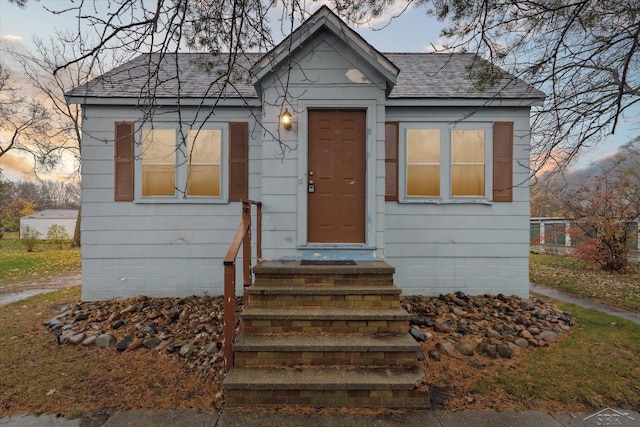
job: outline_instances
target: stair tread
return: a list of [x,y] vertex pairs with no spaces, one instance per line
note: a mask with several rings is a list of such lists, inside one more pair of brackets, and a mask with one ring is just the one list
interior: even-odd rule
[[395,268],[384,261],[378,260],[376,261],[356,261],[356,265],[300,265],[300,261],[263,261],[254,266],[253,270],[256,275],[265,274],[293,274],[297,275],[304,274],[334,275],[351,274],[394,274]]
[[419,351],[419,345],[409,334],[397,335],[380,335],[376,336],[368,335],[273,335],[245,334],[241,333],[236,339],[234,346],[234,351],[259,351],[263,352],[270,351],[328,351],[347,351],[370,352],[383,351],[387,352],[396,351]]
[[405,310],[400,307],[390,308],[379,308],[373,309],[369,308],[333,307],[314,308],[294,307],[256,307],[250,306],[243,309],[241,316],[242,319],[263,319],[310,320],[308,319],[319,320],[407,320],[411,317]]
[[390,389],[401,390],[412,390],[424,382],[424,371],[416,364],[413,368],[397,368],[393,367],[375,368],[316,367],[294,368],[263,368],[233,367],[227,375],[224,381],[224,387],[228,390],[272,390],[276,389],[285,390],[386,390]]
[[249,287],[246,291],[251,295],[401,295],[401,289],[394,285],[319,285],[276,285],[272,286],[266,285],[256,285]]

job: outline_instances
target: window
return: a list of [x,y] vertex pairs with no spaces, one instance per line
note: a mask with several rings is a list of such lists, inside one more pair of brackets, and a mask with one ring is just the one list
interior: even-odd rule
[[408,197],[440,197],[440,130],[436,129],[407,130],[407,145],[406,156],[407,160],[406,183],[406,193]]
[[142,194],[144,197],[153,196],[173,196],[175,192],[176,136],[175,130],[161,129],[148,129],[142,131],[142,151],[141,155],[142,163]]
[[191,130],[188,134],[187,155],[188,159],[187,170],[187,186],[186,191],[188,196],[200,196],[219,197],[221,185],[221,130]]
[[485,194],[485,138],[483,130],[453,130],[451,137],[451,197],[457,197],[470,196],[483,197]]
[[[228,134],[225,125],[219,124],[219,129],[192,129],[187,132],[184,144],[178,139],[179,131],[175,128],[160,128],[136,130],[135,122],[115,122],[114,144],[115,148],[114,164],[114,201],[134,201],[134,193],[139,200],[164,202],[209,200],[228,198],[228,201],[248,200],[248,179],[249,127],[247,122],[228,122]],[[134,192],[134,175],[139,183]],[[135,149],[137,136],[141,144]]]
[[[453,125],[442,123],[411,123],[387,122],[385,136],[386,157],[385,162],[386,168],[385,193],[387,201],[399,200],[414,201],[433,199],[439,201],[485,200],[492,197],[492,202],[509,202],[513,200],[513,139],[514,131],[513,122],[475,123],[457,123]],[[393,149],[397,139],[395,129],[405,129],[399,132],[401,149],[397,156]],[[394,187],[397,188],[401,197],[394,197]],[[398,164],[397,168],[389,167]]]
[[174,129],[143,129],[141,135],[142,197],[175,197],[177,193],[189,197],[221,197],[221,155],[222,131],[218,129],[191,129],[187,133],[185,148],[181,148],[177,138],[178,131]]

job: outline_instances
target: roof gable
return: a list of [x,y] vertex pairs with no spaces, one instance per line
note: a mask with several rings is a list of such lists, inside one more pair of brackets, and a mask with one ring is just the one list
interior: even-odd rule
[[390,60],[364,40],[359,34],[352,29],[324,4],[320,9],[305,21],[293,32],[272,50],[265,55],[251,68],[252,82],[259,94],[261,90],[260,83],[267,75],[282,63],[295,51],[305,45],[307,41],[323,30],[329,31],[342,40],[360,57],[380,73],[385,79],[387,83],[386,93],[389,94],[395,85],[400,71]]

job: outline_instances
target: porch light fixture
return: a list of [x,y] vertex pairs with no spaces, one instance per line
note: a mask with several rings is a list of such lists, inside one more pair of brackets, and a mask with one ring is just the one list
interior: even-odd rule
[[285,130],[289,131],[292,127],[292,116],[285,107],[285,111],[281,114],[280,118],[280,122]]

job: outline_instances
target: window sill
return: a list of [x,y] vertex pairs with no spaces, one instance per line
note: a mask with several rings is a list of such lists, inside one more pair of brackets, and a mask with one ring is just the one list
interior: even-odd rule
[[470,198],[466,199],[420,199],[402,199],[397,202],[403,204],[422,204],[445,205],[451,205],[468,204],[483,205],[492,206],[495,202],[485,199]]
[[135,199],[135,204],[229,204],[228,200],[222,199],[223,198],[205,197],[179,198],[177,197],[141,197]]

